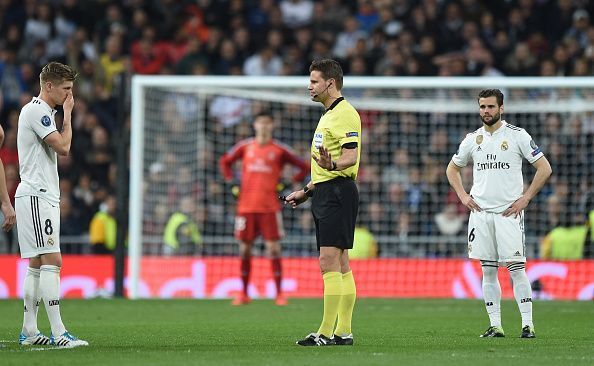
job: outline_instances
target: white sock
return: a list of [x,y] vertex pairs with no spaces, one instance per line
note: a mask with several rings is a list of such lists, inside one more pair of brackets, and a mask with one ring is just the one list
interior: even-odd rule
[[522,323],[522,327],[527,325],[533,328],[532,311],[532,291],[530,282],[525,271],[525,263],[521,262],[515,262],[508,265],[508,269],[512,280],[514,295],[518,305],[521,315]]
[[501,327],[501,312],[500,308],[501,296],[501,289],[498,277],[498,263],[493,261],[481,261],[483,274],[483,281],[482,285],[483,291],[483,295],[487,312],[490,320],[490,325],[493,326]]
[[24,283],[24,292],[23,296],[24,304],[24,314],[22,332],[23,333],[28,336],[32,336],[39,333],[37,326],[37,315],[40,297],[39,294],[40,269],[28,267]]
[[63,334],[66,330],[61,319],[59,303],[60,303],[60,267],[49,265],[42,265],[41,268],[39,287],[47,313],[53,336],[57,337]]

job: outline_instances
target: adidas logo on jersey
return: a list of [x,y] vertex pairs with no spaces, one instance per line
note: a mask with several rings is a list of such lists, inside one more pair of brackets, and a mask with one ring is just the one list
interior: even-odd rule
[[482,151],[482,149],[480,145],[477,150],[478,151]]
[[519,251],[515,251],[517,252],[513,255],[517,256],[521,256],[521,255]]

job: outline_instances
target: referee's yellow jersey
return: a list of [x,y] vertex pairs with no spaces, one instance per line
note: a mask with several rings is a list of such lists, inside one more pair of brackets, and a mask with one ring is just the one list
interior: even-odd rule
[[329,171],[320,167],[312,158],[311,161],[311,178],[313,184],[319,183],[339,177],[347,177],[355,180],[357,176],[359,167],[361,150],[361,122],[360,117],[355,108],[342,97],[340,97],[327,109],[320,119],[314,134],[311,146],[311,152],[312,156],[319,156],[318,147],[323,145],[330,153],[334,162],[341,156],[342,145],[352,142],[357,142],[358,154],[357,161],[355,165],[343,170]]

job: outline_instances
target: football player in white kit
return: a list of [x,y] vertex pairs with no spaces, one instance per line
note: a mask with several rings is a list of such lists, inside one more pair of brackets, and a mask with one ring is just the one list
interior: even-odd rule
[[[23,107],[19,116],[17,142],[21,180],[15,193],[15,204],[20,251],[22,258],[29,258],[29,266],[24,282],[24,316],[23,327],[19,339],[20,345],[43,345],[50,344],[62,347],[87,346],[88,342],[78,339],[67,331],[61,319],[60,310],[60,270],[62,263],[59,238],[60,228],[59,202],[60,198],[59,181],[57,166],[57,154],[67,155],[70,149],[72,137],[71,115],[74,104],[72,90],[77,74],[71,67],[57,62],[52,62],[44,66],[40,74],[41,93]],[[40,332],[37,327],[37,310],[42,298],[51,326],[51,334],[49,338]],[[62,105],[64,112],[62,131],[57,130],[55,121],[56,105]]]
[[[462,203],[471,210],[468,226],[468,246],[469,258],[481,260],[483,276],[483,295],[490,321],[490,326],[481,337],[504,337],[500,312],[501,289],[497,274],[499,263],[506,264],[512,280],[514,294],[521,314],[522,322],[521,338],[535,338],[532,316],[532,292],[530,283],[525,271],[524,210],[532,199],[538,193],[552,173],[550,164],[540,149],[524,129],[514,126],[501,119],[504,95],[497,89],[488,89],[480,92],[478,97],[479,111],[483,126],[465,137],[449,164],[446,173],[449,181]],[[524,158],[536,168],[536,173],[529,187],[523,192],[522,162]],[[470,193],[466,192],[462,185],[461,168],[466,166],[471,160],[473,164],[473,184]]]

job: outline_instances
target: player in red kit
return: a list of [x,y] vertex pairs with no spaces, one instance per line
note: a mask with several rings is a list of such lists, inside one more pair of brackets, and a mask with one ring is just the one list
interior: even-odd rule
[[259,113],[254,120],[255,137],[243,140],[238,143],[220,158],[220,168],[226,181],[229,182],[233,179],[232,164],[238,160],[242,161],[241,174],[241,184],[235,222],[235,237],[239,240],[241,261],[241,274],[243,286],[243,292],[233,301],[233,305],[242,305],[251,302],[248,293],[248,285],[251,268],[251,249],[255,238],[259,235],[263,237],[268,255],[271,259],[273,274],[277,292],[276,305],[286,305],[287,301],[281,291],[281,250],[279,241],[284,234],[281,215],[281,207],[277,194],[277,189],[284,165],[288,163],[298,168],[298,173],[292,178],[296,182],[302,181],[309,172],[309,165],[295,154],[289,147],[273,139],[272,134],[274,127],[273,117],[267,113]]

